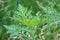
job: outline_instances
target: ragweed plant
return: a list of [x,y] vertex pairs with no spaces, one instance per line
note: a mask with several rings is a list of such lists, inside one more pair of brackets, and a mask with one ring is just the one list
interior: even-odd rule
[[41,19],[38,17],[40,16],[33,16],[31,12],[32,12],[32,10],[28,10],[28,9],[19,4],[18,10],[16,12],[14,19],[21,24],[26,26],[33,27],[38,25],[39,23],[40,25]]

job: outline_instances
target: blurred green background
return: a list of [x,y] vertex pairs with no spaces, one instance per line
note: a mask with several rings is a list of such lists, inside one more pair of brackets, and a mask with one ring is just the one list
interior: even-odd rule
[[59,40],[58,37],[60,33],[60,0],[0,0],[0,40]]

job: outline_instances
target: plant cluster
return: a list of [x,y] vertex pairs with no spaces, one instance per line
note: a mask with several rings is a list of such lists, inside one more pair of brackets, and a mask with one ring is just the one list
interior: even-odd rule
[[0,3],[0,40],[56,40],[57,38],[57,36],[60,32],[60,8],[59,10],[60,6],[60,5],[59,1],[60,2],[59,0],[1,0]]

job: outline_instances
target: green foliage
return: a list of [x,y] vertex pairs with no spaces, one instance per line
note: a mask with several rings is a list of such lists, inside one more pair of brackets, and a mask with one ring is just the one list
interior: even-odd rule
[[[14,11],[16,8],[15,9],[16,1],[14,0],[0,0],[0,40],[7,40],[8,36],[8,34],[6,34],[6,29],[2,26],[5,25],[10,25],[12,23],[12,19],[11,21],[10,16],[11,18],[14,13]],[[12,4],[13,4],[13,5],[12,6]]]
[[[29,39],[30,40],[31,36],[35,35],[33,34],[35,33],[35,29],[30,29],[29,27],[18,25],[10,25],[8,26],[4,25],[4,26],[8,31],[6,32],[10,34],[10,37],[8,38],[12,38],[16,36],[18,38],[19,36],[19,39],[22,40],[20,38],[27,39]],[[32,40],[33,40],[33,37],[32,37]]]
[[36,25],[40,24],[40,20],[41,21],[39,17],[40,16],[33,16],[31,12],[33,11],[31,10],[28,11],[28,9],[23,7],[23,6],[19,4],[18,11],[17,10],[14,18],[14,20],[16,20],[19,24],[19,22],[23,25],[25,25],[31,27],[38,26]]
[[0,5],[0,14],[1,12],[0,17],[0,40],[55,40],[55,39],[58,33],[59,35],[60,31],[60,2],[59,4],[60,1],[58,0],[1,0]]

